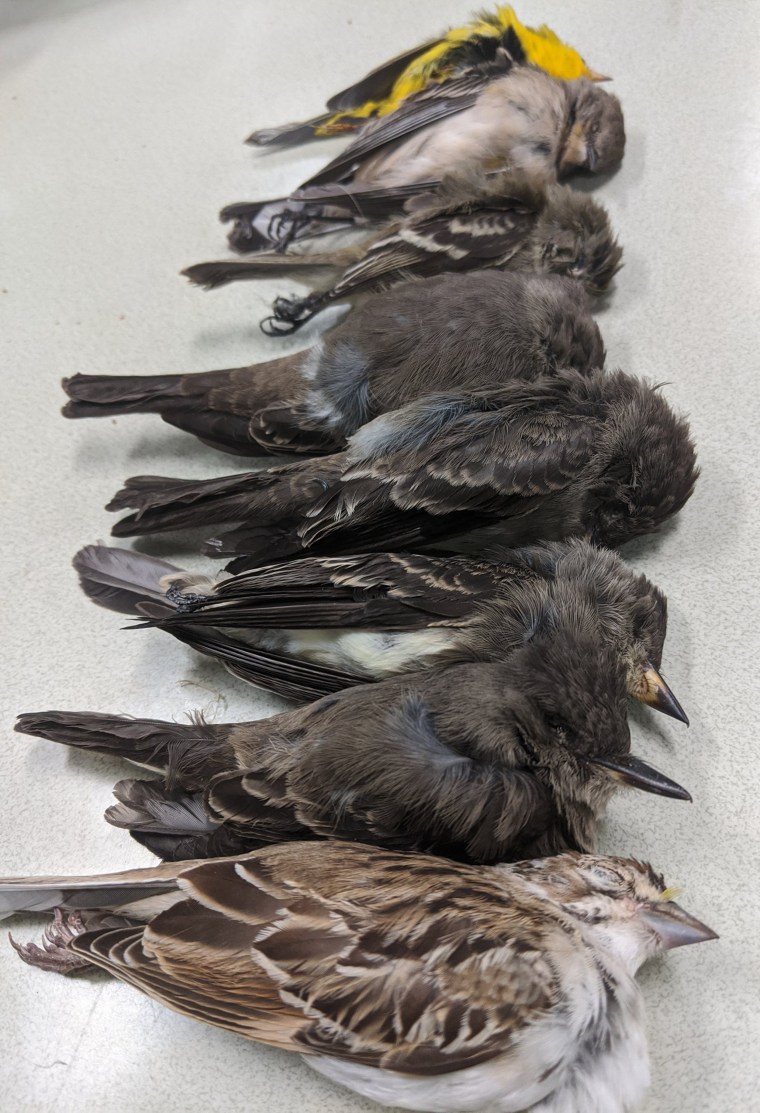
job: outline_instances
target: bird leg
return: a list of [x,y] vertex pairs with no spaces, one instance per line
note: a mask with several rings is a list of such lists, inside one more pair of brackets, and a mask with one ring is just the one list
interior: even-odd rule
[[92,969],[92,964],[68,949],[68,944],[87,929],[79,911],[64,912],[59,908],[55,908],[53,921],[45,930],[41,947],[34,943],[23,944],[17,943],[9,932],[9,941],[20,957],[27,964],[55,973],[67,974],[86,969]]
[[93,964],[69,949],[70,942],[85,932],[108,928],[121,928],[134,925],[134,921],[125,916],[105,910],[66,910],[56,907],[53,920],[45,930],[41,947],[33,943],[18,944],[9,932],[9,941],[24,962],[30,965],[56,973],[66,974],[93,969]]
[[263,319],[259,324],[264,334],[272,336],[289,334],[296,331],[316,314],[324,303],[324,295],[320,293],[315,293],[302,298],[278,296],[273,303],[273,314]]

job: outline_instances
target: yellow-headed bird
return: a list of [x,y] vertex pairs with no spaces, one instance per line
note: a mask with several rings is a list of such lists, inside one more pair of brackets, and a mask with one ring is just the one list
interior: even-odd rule
[[377,67],[358,82],[333,96],[326,104],[327,112],[310,120],[257,131],[250,136],[248,142],[255,145],[294,145],[310,139],[336,136],[353,132],[369,119],[384,116],[395,110],[409,96],[435,84],[440,84],[473,70],[499,70],[499,54],[506,49],[512,59],[537,66],[555,78],[571,80],[581,77],[594,81],[608,80],[589,68],[577,50],[564,43],[546,24],[534,29],[522,23],[511,6],[501,5],[493,13],[481,12],[467,25],[449,30],[440,38],[427,41]]

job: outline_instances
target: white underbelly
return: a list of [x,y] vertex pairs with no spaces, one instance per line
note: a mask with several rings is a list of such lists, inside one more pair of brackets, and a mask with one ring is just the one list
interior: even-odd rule
[[428,667],[442,654],[456,647],[458,631],[441,628],[428,629],[418,631],[394,633],[373,631],[311,630],[277,631],[273,630],[245,631],[244,637],[249,643],[281,653],[368,676],[381,677]]

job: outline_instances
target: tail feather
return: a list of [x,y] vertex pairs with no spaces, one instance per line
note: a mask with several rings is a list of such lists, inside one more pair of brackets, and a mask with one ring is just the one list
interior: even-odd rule
[[283,275],[293,272],[300,278],[306,278],[311,270],[322,273],[326,270],[342,269],[361,259],[362,251],[356,248],[347,248],[338,251],[319,254],[263,252],[259,253],[251,260],[225,260],[204,262],[189,267],[180,272],[196,285],[211,289],[236,281],[269,277],[273,271]]
[[[235,406],[225,407],[224,399],[240,376],[250,374],[250,368],[230,368],[182,375],[146,376],[96,376],[79,374],[63,380],[63,386],[70,399],[61,412],[68,418],[102,417],[132,413],[156,413],[168,424],[194,435],[215,449],[246,456],[267,454],[250,434],[250,413],[235,411]],[[221,399],[218,405],[214,405],[213,398]],[[256,407],[251,396],[251,409]]]
[[169,788],[179,785],[188,791],[200,791],[210,777],[235,765],[234,751],[229,742],[230,728],[228,724],[210,724],[203,722],[187,724],[87,712],[47,711],[20,715],[15,726],[15,731],[81,749],[122,757],[164,774]]
[[108,510],[135,509],[135,513],[118,522],[111,531],[116,536],[129,536],[177,529],[203,527],[222,522],[238,523],[255,521],[257,525],[282,524],[300,520],[304,512],[340,475],[345,463],[344,455],[336,453],[317,461],[300,462],[257,472],[240,473],[207,480],[188,480],[151,476],[131,477],[108,505]]
[[70,418],[98,416],[110,416],[129,412],[138,413],[159,413],[182,396],[182,385],[188,377],[180,374],[148,376],[117,376],[76,374],[72,377],[62,379],[62,386],[70,400],[63,408],[63,415]]
[[174,790],[167,790],[157,781],[124,780],[115,785],[114,793],[120,803],[107,809],[105,818],[115,826],[127,829],[136,841],[165,860],[177,861],[233,855],[252,849],[259,843],[238,836],[219,821],[212,819],[205,809],[202,794],[189,794]]
[[221,287],[235,281],[255,279],[262,277],[262,271],[266,268],[259,268],[255,264],[237,260],[213,261],[192,265],[182,270],[181,274],[189,279],[193,284],[209,290]]
[[162,865],[116,873],[91,876],[56,877],[52,876],[5,878],[0,879],[0,919],[17,912],[44,912],[59,908],[71,910],[110,909],[139,918],[147,919],[176,899],[183,899],[176,880],[186,866],[182,866]]
[[188,794],[182,790],[164,788],[161,782],[129,779],[117,783],[113,791],[119,803],[108,808],[105,814],[109,823],[122,828],[160,834],[207,834],[217,829],[219,823],[208,816],[203,806],[203,793]]
[[151,617],[158,617],[157,606],[169,617],[176,608],[166,596],[166,585],[162,586],[162,579],[167,576],[182,577],[184,583],[189,584],[192,580],[185,580],[182,570],[167,562],[133,551],[96,544],[83,547],[74,557],[72,563],[79,577],[80,586],[86,595],[99,606],[127,615],[136,616],[145,614],[144,605],[151,604]]
[[295,146],[317,138],[316,131],[330,119],[330,113],[326,113],[306,121],[293,122],[278,126],[259,129],[253,132],[245,141],[247,145],[282,147]]
[[203,481],[193,481],[151,476],[131,477],[107,505],[106,510],[135,509],[135,513],[116,523],[112,529],[113,536],[130,536],[183,528],[204,527],[208,524],[233,520],[243,517],[249,505],[252,491],[268,482],[267,474],[246,473]]

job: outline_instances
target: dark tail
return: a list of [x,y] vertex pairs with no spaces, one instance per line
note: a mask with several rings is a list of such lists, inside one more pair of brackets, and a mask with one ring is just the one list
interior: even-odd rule
[[152,476],[141,476],[130,478],[107,506],[108,510],[134,509],[135,513],[118,522],[112,529],[113,535],[121,537],[180,529],[202,527],[224,522],[256,522],[257,526],[275,524],[282,526],[300,518],[305,508],[322,495],[331,481],[339,476],[343,460],[339,453],[317,461],[301,462],[265,471],[241,473],[204,481],[194,481]]
[[75,418],[133,413],[156,413],[168,424],[191,434],[215,449],[245,456],[267,455],[269,450],[260,444],[251,429],[251,418],[259,411],[286,397],[298,400],[304,389],[299,374],[304,353],[294,353],[255,365],[163,376],[89,376],[80,374],[62,381],[70,400],[63,409],[64,417]]
[[207,814],[202,793],[191,794],[177,789],[167,789],[158,781],[123,780],[114,787],[114,794],[120,803],[106,809],[105,818],[113,825],[128,830],[136,841],[166,861],[177,861],[233,855],[253,849],[259,844],[245,840]]
[[300,278],[306,278],[311,270],[321,273],[326,270],[346,267],[357,260],[357,252],[349,249],[332,253],[315,254],[277,253],[259,253],[253,260],[225,260],[205,262],[191,266],[180,272],[194,284],[210,290],[238,281],[270,277],[274,271],[278,275],[293,273]]
[[[245,516],[258,485],[259,476],[254,472],[195,482],[164,477],[140,476],[131,478],[105,507],[112,512],[132,507],[136,512],[115,524],[111,531],[114,536],[124,537],[187,528],[204,527],[208,524],[239,519]],[[266,482],[266,473],[262,473],[261,484]]]
[[295,146],[319,138],[316,134],[316,130],[330,119],[331,113],[326,113],[306,121],[289,123],[275,127],[259,129],[253,132],[245,141],[249,146],[286,147]]
[[183,398],[182,386],[187,383],[188,375],[124,376],[89,375],[78,374],[62,380],[62,387],[71,400],[62,408],[63,415],[70,418],[117,415],[127,413],[160,413]]
[[253,263],[237,260],[213,261],[192,265],[179,273],[188,278],[193,284],[209,290],[218,288],[236,281],[256,279],[265,274],[268,268],[262,268]]
[[174,613],[174,606],[166,594],[166,585],[162,585],[162,579],[167,576],[180,577],[186,592],[194,579],[172,564],[134,551],[94,544],[83,547],[74,557],[72,563],[79,577],[80,586],[86,595],[99,606],[122,614],[155,618],[165,617]]
[[201,722],[184,725],[170,722],[85,712],[47,711],[20,715],[15,726],[15,731],[77,748],[124,758],[162,772],[169,788],[178,785],[188,791],[201,791],[213,775],[235,767],[235,755],[229,742],[230,724],[213,725]]

